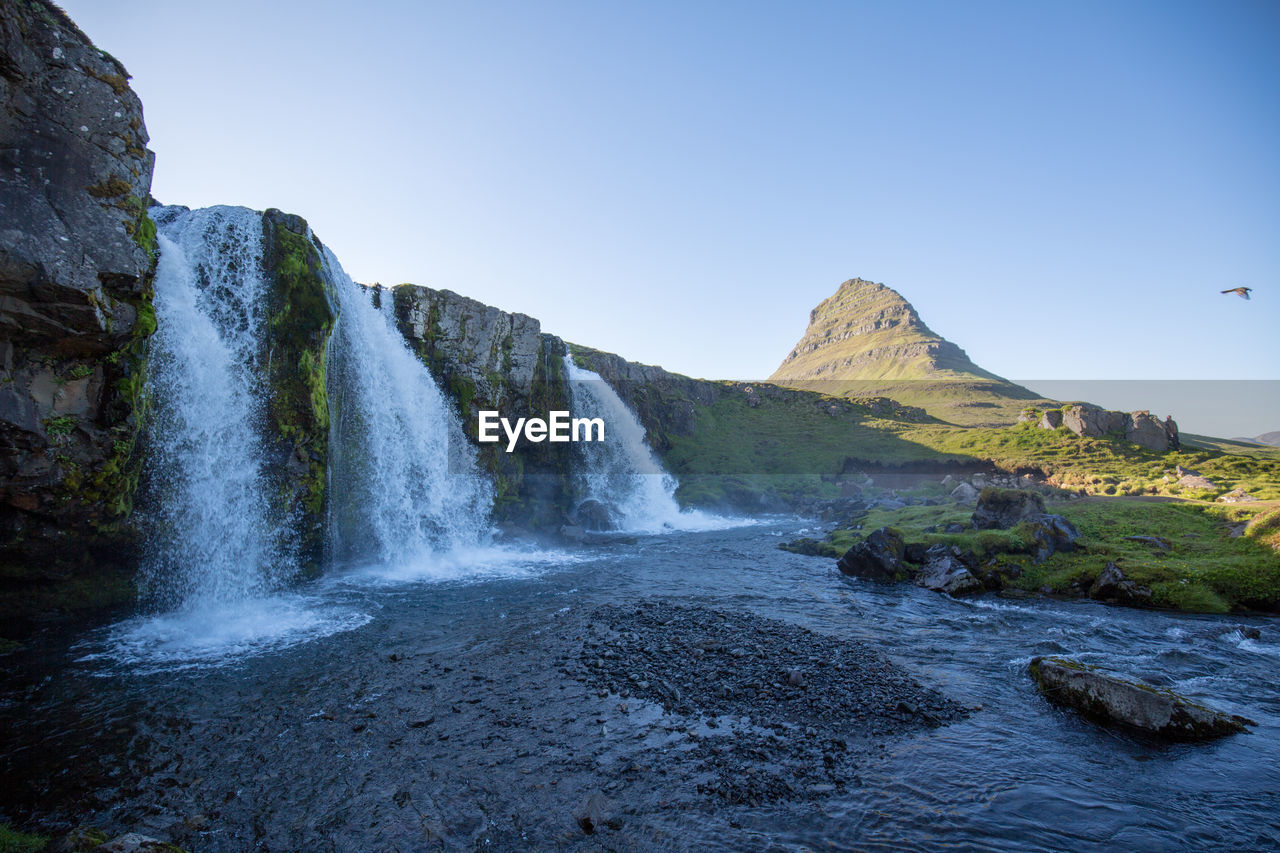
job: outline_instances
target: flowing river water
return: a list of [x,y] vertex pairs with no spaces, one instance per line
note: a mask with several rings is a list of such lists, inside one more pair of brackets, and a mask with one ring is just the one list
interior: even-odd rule
[[[39,645],[6,659],[9,688],[3,698],[2,785],[9,810],[55,822],[76,820],[171,837],[195,851],[509,849],[731,850],[753,849],[1268,850],[1280,844],[1280,700],[1275,690],[1280,634],[1270,620],[1142,612],[1083,602],[949,598],[907,585],[884,587],[840,577],[831,561],[781,552],[775,544],[803,531],[804,521],[772,519],[727,529],[600,541],[575,550],[500,546],[418,566],[387,566],[331,575],[286,594],[293,620],[310,628],[291,632],[248,603],[243,616],[266,640],[247,629],[174,644],[129,646],[129,623]],[[738,804],[703,790],[693,747],[733,736],[729,728],[707,729],[699,695],[688,695],[683,714],[650,700],[595,689],[580,660],[600,607],[627,608],[655,600],[758,616],[868,645],[967,710],[948,724],[850,741],[848,784],[799,797]],[[1096,726],[1044,701],[1027,676],[1027,661],[1036,654],[1066,654],[1163,684],[1259,722],[1253,732],[1203,744],[1159,744]],[[605,803],[611,823],[588,836],[574,816],[594,794]],[[741,771],[768,773],[774,758],[763,753]]]

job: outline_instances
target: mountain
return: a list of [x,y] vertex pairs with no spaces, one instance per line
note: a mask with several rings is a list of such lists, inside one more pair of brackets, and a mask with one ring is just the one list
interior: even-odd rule
[[856,278],[843,282],[834,294],[814,308],[805,334],[769,379],[772,383],[820,390],[827,394],[854,397],[886,395],[905,403],[924,407],[929,413],[944,420],[966,425],[1012,423],[1025,406],[1048,402],[1032,392],[976,365],[960,347],[932,331],[905,297],[883,284]]

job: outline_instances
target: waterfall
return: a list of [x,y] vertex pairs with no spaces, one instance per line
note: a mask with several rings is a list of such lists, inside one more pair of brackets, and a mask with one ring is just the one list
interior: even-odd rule
[[567,354],[565,360],[574,417],[602,418],[606,426],[606,440],[602,442],[581,442],[576,445],[582,454],[582,464],[577,472],[578,486],[585,500],[597,501],[607,508],[615,527],[628,532],[657,532],[718,527],[731,523],[699,511],[681,511],[675,497],[678,481],[665,470],[647,441],[643,425],[612,388],[597,373],[578,367]]
[[295,572],[296,565],[282,519],[273,516],[265,480],[262,429],[264,385],[259,360],[265,324],[261,306],[266,286],[262,274],[263,233],[261,215],[243,208],[217,207],[194,211],[169,207],[157,211],[159,256],[154,286],[158,328],[152,339],[147,385],[151,407],[147,433],[152,501],[147,509],[149,536],[141,576],[148,598],[169,609],[239,601],[264,594]]
[[329,394],[332,409],[330,447],[330,540],[335,559],[346,564],[410,562],[481,543],[487,538],[493,490],[479,472],[475,452],[464,435],[458,415],[425,366],[410,349],[394,322],[392,293],[380,292],[381,308],[374,305],[375,292],[352,281],[326,249],[326,267],[337,296],[340,313],[331,343]]

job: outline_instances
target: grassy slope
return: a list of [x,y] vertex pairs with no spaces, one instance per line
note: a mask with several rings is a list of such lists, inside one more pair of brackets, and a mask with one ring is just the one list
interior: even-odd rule
[[[1227,506],[1175,499],[1095,498],[1049,505],[1049,511],[1064,514],[1081,532],[1081,551],[1056,554],[1038,566],[1018,552],[1024,545],[1017,531],[966,531],[956,534],[924,533],[922,528],[957,522],[967,525],[972,508],[957,505],[913,506],[894,511],[873,510],[858,520],[866,531],[889,525],[901,531],[907,541],[929,545],[942,542],[975,551],[983,561],[991,559],[1021,567],[1022,575],[1009,583],[1013,588],[1036,592],[1047,585],[1054,593],[1078,595],[1086,591],[1109,562],[1115,562],[1128,577],[1151,588],[1156,605],[1197,612],[1225,612],[1235,609],[1280,611],[1280,554],[1280,502]],[[831,542],[841,553],[863,534],[841,529],[832,534]],[[1126,541],[1125,536],[1158,536],[1171,543],[1168,552],[1145,543]],[[1248,522],[1244,536],[1231,537],[1232,526]]]
[[[765,399],[754,409],[743,398],[727,397],[697,410],[692,435],[669,435],[670,447],[663,453],[665,465],[682,480],[682,500],[711,502],[706,485],[696,481],[700,474],[727,476],[749,482],[766,476],[792,487],[846,471],[878,465],[946,468],[950,464],[988,462],[1006,471],[1035,469],[1055,484],[1091,495],[1157,495],[1210,498],[1239,486],[1260,499],[1280,499],[1280,451],[1240,454],[1205,448],[1163,453],[1143,449],[1118,438],[1081,438],[1064,429],[1048,431],[1029,423],[1000,428],[964,428],[940,424],[920,424],[852,415],[832,417],[814,406],[798,406]],[[1189,494],[1165,479],[1178,464],[1198,471],[1218,484],[1218,492]]]

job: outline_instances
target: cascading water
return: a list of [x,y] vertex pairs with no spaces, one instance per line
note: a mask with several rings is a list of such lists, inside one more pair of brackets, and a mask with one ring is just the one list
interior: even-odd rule
[[647,442],[645,428],[613,389],[594,372],[578,367],[569,355],[565,357],[574,417],[601,418],[606,426],[605,442],[578,442],[584,461],[577,473],[584,500],[595,500],[607,508],[616,527],[628,532],[657,532],[722,527],[736,523],[697,511],[681,511],[675,496],[678,481],[665,470]]
[[[330,536],[334,558],[345,564],[417,564],[457,549],[478,546],[488,537],[493,490],[479,474],[475,453],[464,435],[457,415],[422,362],[414,355],[395,325],[391,293],[376,293],[352,281],[331,253],[326,252],[326,269],[335,290],[340,313],[331,344],[329,394],[332,407],[330,449]],[[374,306],[375,295],[380,295],[381,308]]]
[[273,501],[264,443],[266,385],[263,376],[266,282],[263,271],[263,224],[261,214],[244,208],[216,207],[192,211],[172,207],[153,210],[160,253],[154,285],[157,328],[150,345],[147,392],[151,405],[147,431],[149,485],[143,501],[148,541],[139,574],[146,599],[168,612],[126,621],[112,630],[107,653],[90,654],[85,659],[110,658],[142,670],[180,668],[213,664],[358,627],[370,618],[367,614],[279,590],[299,569],[292,520]]
[[274,517],[266,488],[261,430],[263,386],[259,361],[265,324],[261,308],[265,287],[262,271],[263,233],[261,215],[243,208],[217,207],[194,211],[169,207],[156,212],[160,255],[154,285],[158,328],[152,340],[147,392],[152,403],[148,430],[150,494],[148,546],[141,575],[150,598],[163,607],[188,609],[258,597],[275,587],[297,569],[280,518]]

